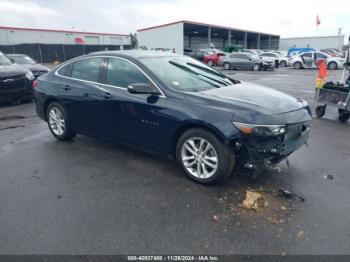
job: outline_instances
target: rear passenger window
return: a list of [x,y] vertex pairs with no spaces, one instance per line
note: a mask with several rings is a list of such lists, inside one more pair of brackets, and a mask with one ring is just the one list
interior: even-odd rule
[[137,68],[134,65],[127,61],[120,59],[114,58],[110,58],[108,62],[107,75],[107,79],[106,83],[109,85],[113,85],[114,86],[127,88],[130,84],[141,83],[149,83],[149,81],[147,77]]
[[90,59],[86,59],[80,60],[74,63],[72,70],[72,77],[78,79],[95,82],[98,82],[99,78],[100,69],[101,63],[103,58],[88,58]]
[[65,66],[63,66],[60,70],[59,68],[58,74],[62,76],[71,77],[72,67],[73,64],[69,64]]

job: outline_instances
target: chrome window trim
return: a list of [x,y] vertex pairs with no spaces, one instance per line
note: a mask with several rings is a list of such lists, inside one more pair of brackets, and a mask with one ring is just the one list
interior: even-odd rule
[[55,70],[54,75],[64,78],[88,83],[101,85],[109,87],[127,90],[127,88],[123,87],[105,84],[97,82],[90,81],[71,77],[64,76],[59,74],[58,71],[62,69],[65,66],[67,66],[78,61],[94,58],[111,58],[123,60],[128,62],[137,68],[158,90],[160,94],[158,97],[162,97],[166,98],[165,94],[163,92],[153,80],[137,65],[131,61],[127,59],[121,57],[113,56],[109,56],[103,55],[105,56],[93,56],[81,58],[77,58],[60,66]]

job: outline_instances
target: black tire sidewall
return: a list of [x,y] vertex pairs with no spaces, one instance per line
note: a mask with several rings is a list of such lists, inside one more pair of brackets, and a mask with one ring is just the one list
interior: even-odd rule
[[[302,67],[302,63],[300,62],[295,62],[293,66],[295,69],[301,69]],[[300,65],[298,67],[295,65]]]
[[[224,71],[225,70],[230,70],[231,68],[231,67],[230,63],[226,62],[223,64]],[[228,68],[225,68],[225,65],[228,65]]]
[[[337,68],[337,63],[335,62],[330,62],[328,65],[328,69],[332,70],[336,70]],[[332,65],[334,65],[333,69],[332,66]]]
[[[72,139],[75,135],[75,134],[72,130],[68,115],[67,115],[66,111],[62,105],[60,103],[56,102],[52,102],[47,108],[46,113],[46,117],[48,126],[52,135],[57,139],[60,140],[68,140]],[[65,123],[65,129],[62,135],[58,135],[54,133],[50,125],[49,120],[49,113],[52,108],[54,108],[54,107],[60,110],[63,115]]]
[[[224,180],[230,176],[235,165],[235,156],[233,150],[230,150],[227,146],[220,142],[214,134],[203,129],[195,128],[196,129],[191,129],[187,131],[179,138],[176,149],[176,157],[177,161],[181,166],[186,175],[190,178],[200,183],[205,184],[213,184]],[[181,152],[183,144],[189,139],[194,137],[198,137],[203,138],[209,142],[214,148],[218,156],[218,167],[215,174],[209,178],[203,179],[196,177],[189,173],[184,166],[181,157]]]
[[279,65],[281,66],[279,67],[286,67],[287,65],[286,61],[281,61]]
[[315,110],[315,115],[316,113],[317,118],[322,118],[324,115],[326,110],[324,106],[317,106]]

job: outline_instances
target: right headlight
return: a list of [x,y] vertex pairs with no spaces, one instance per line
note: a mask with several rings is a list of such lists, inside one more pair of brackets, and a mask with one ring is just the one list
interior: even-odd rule
[[242,133],[246,135],[267,136],[275,136],[284,134],[288,131],[285,125],[264,125],[248,124],[236,122],[233,122],[234,126],[239,129]]

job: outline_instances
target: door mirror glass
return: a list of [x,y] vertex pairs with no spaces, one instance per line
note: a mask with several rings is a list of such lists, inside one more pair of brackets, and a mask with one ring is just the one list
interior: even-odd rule
[[132,94],[143,94],[158,95],[159,93],[157,89],[153,86],[147,83],[133,83],[135,84],[130,84],[127,88],[128,92]]

